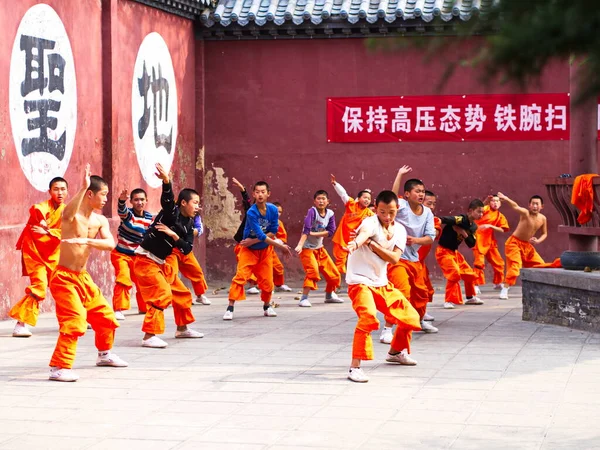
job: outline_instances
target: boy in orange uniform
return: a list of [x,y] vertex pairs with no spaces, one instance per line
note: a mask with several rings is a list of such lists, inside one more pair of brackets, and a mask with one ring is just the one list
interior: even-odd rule
[[336,182],[335,176],[331,174],[331,184],[340,197],[345,206],[345,211],[343,216],[338,225],[332,240],[333,244],[333,253],[336,267],[341,274],[346,273],[346,261],[349,254],[345,250],[350,239],[350,233],[356,230],[364,218],[369,217],[375,214],[369,207],[372,201],[371,191],[367,189],[358,192],[356,200],[350,197],[342,186]]
[[136,250],[134,269],[143,298],[146,300],[147,310],[142,327],[144,334],[141,345],[150,348],[164,348],[169,345],[157,336],[165,332],[164,310],[172,303],[176,327],[175,338],[202,338],[204,334],[187,327],[196,320],[191,311],[192,295],[178,276],[178,267],[177,258],[173,251],[177,247],[185,256],[192,251],[194,239],[194,218],[199,208],[199,195],[194,189],[186,188],[181,190],[176,204],[169,175],[160,163],[156,163],[157,177],[162,180],[161,209]]
[[144,209],[147,203],[147,194],[142,188],[135,188],[128,197],[132,207],[127,209],[126,202],[129,193],[126,189],[121,192],[118,201],[118,212],[121,222],[118,229],[117,238],[117,246],[111,253],[111,262],[115,270],[116,281],[113,293],[113,307],[117,320],[126,320],[123,311],[130,309],[130,290],[136,283],[136,299],[139,313],[146,313],[146,306],[141,294],[133,269],[135,254],[135,250],[141,242],[147,229],[152,223],[153,215]]
[[485,281],[484,271],[486,258],[493,268],[494,276],[493,281],[494,285],[494,289],[503,289],[504,271],[505,266],[504,261],[499,251],[494,231],[503,233],[509,230],[508,222],[506,218],[499,210],[501,203],[497,195],[489,195],[484,202],[485,206],[483,210],[483,215],[481,219],[477,221],[476,244],[473,249],[474,257],[473,267],[477,276],[475,281],[476,289],[476,293],[480,294],[479,286],[484,285]]
[[[508,292],[510,287],[514,285],[522,267],[531,268],[531,267],[548,268],[552,267],[557,268],[561,267],[559,258],[555,259],[552,263],[546,263],[537,252],[533,246],[542,243],[547,237],[547,218],[539,212],[543,209],[543,201],[542,197],[535,195],[530,198],[528,209],[521,207],[515,202],[503,194],[499,192],[497,197],[502,201],[508,203],[510,207],[519,213],[519,222],[514,232],[507,240],[505,244],[505,253],[508,267],[504,285],[500,294],[500,299],[508,299]],[[536,238],[535,235],[541,229],[541,235]]]
[[[425,262],[426,257],[428,256],[432,248],[432,244],[430,245],[422,245],[419,249],[419,260],[423,265],[424,274],[423,277],[428,290],[429,302],[432,302],[435,291],[431,282],[428,268]],[[426,190],[423,205],[429,208],[434,214],[435,212],[437,197],[433,192]],[[438,217],[434,216],[434,227],[436,231],[436,236],[435,240],[438,240],[441,230],[441,222]],[[423,318],[424,321],[435,321],[434,317],[426,312]]]
[[74,361],[78,338],[85,333],[89,321],[95,333],[95,343],[98,350],[97,366],[125,367],[129,365],[111,351],[114,340],[115,329],[119,326],[112,309],[86,270],[86,265],[92,248],[110,252],[116,245],[110,230],[108,220],[102,215],[93,211],[102,209],[107,200],[108,185],[102,178],[90,175],[90,165],[86,165],[82,188],[64,208],[62,223],[62,240],[60,246],[60,258],[49,284],[51,293],[56,303],[56,313],[59,325],[59,337],[50,362],[50,380],[69,382],[75,381],[79,378],[71,369]]
[[461,278],[465,285],[465,291],[467,299],[465,303],[471,305],[480,305],[484,302],[475,295],[475,273],[458,250],[459,245],[464,241],[472,249],[476,244],[475,233],[477,227],[475,221],[480,219],[483,213],[483,201],[476,199],[470,202],[467,214],[440,217],[441,223],[445,225],[441,233],[435,255],[438,263],[447,281],[446,287],[444,308],[453,309],[456,304],[463,304],[460,282]]
[[[284,267],[279,258],[276,252],[273,252],[273,280],[276,292],[292,292],[291,288],[285,284],[284,273]],[[278,202],[272,202],[277,208],[279,216],[278,224],[278,228],[275,238],[281,240],[285,244],[287,244],[287,232],[281,219],[283,211],[282,205]]]
[[22,251],[22,275],[30,277],[30,284],[25,290],[25,296],[18,301],[10,310],[9,315],[17,321],[13,331],[13,337],[29,337],[33,335],[26,325],[35,326],[39,315],[39,302],[45,299],[48,281],[58,262],[61,233],[61,217],[64,207],[64,201],[68,193],[67,181],[59,177],[54,177],[49,184],[50,199],[33,205],[30,209],[30,217],[17,242],[16,249]]
[[325,291],[325,303],[343,303],[343,299],[339,298],[334,291],[340,286],[341,275],[323,245],[323,237],[332,237],[336,229],[335,219],[333,211],[327,208],[329,201],[327,192],[319,189],[314,195],[314,206],[309,209],[305,218],[301,237],[295,251],[299,254],[305,273],[305,277],[303,285],[303,292],[299,303],[300,307],[312,307],[308,298],[310,291],[317,289],[317,282],[321,280],[320,273],[324,276],[327,284]]
[[412,331],[420,329],[419,315],[402,293],[389,282],[387,276],[387,266],[398,262],[405,247],[406,239],[406,230],[394,220],[398,209],[398,198],[393,191],[382,191],[376,198],[376,216],[364,219],[358,230],[356,238],[349,243],[347,249],[349,253],[346,278],[348,286],[348,294],[358,318],[353,340],[352,359],[348,375],[349,380],[356,382],[367,382],[368,378],[360,368],[361,360],[372,360],[374,356],[371,333],[379,328],[379,322],[377,318],[377,311],[382,312],[386,320],[396,325],[396,330],[386,360],[387,362],[405,365],[417,365],[416,361],[409,356]]
[[264,181],[258,181],[253,188],[253,195],[255,202],[247,211],[245,224],[241,240],[238,246],[237,256],[238,260],[236,274],[232,280],[229,292],[229,304],[222,320],[232,320],[235,302],[245,300],[244,286],[253,274],[255,275],[263,304],[263,315],[267,317],[274,317],[278,316],[270,304],[273,288],[273,247],[279,248],[290,254],[290,248],[275,236],[278,230],[278,211],[275,205],[267,202],[270,192],[269,184]]

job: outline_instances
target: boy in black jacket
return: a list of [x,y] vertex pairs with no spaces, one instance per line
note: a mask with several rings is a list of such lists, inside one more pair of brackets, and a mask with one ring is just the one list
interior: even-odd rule
[[463,256],[457,249],[463,240],[472,249],[475,245],[475,233],[477,226],[474,221],[482,217],[484,204],[481,200],[476,199],[471,201],[466,215],[440,217],[441,223],[445,225],[441,233],[435,255],[438,263],[447,281],[446,287],[444,308],[453,309],[456,304],[463,304],[460,282],[461,278],[465,285],[465,293],[467,298],[465,304],[480,305],[484,302],[475,295],[475,283],[476,275]]
[[163,348],[169,345],[155,335],[165,333],[164,311],[172,302],[177,329],[175,338],[200,338],[204,335],[186,326],[195,321],[191,310],[192,302],[192,295],[179,278],[171,259],[176,258],[172,253],[173,248],[177,248],[185,255],[191,253],[194,239],[194,218],[199,208],[199,195],[194,189],[183,189],[179,194],[176,205],[168,173],[157,163],[157,175],[162,181],[161,210],[148,230],[136,252],[139,257],[135,259],[134,269],[142,295],[147,303],[147,310],[142,329],[145,333],[142,343],[143,347]]

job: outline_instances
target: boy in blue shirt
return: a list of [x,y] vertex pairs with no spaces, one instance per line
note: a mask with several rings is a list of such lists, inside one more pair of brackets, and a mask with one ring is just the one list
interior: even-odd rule
[[275,237],[279,225],[278,220],[279,216],[277,207],[267,201],[270,195],[269,185],[264,181],[258,181],[253,188],[253,195],[255,202],[248,210],[246,216],[246,222],[238,256],[237,269],[229,291],[229,305],[222,320],[233,320],[234,303],[245,299],[244,286],[253,273],[257,280],[257,285],[261,292],[261,298],[263,305],[264,317],[276,317],[276,313],[270,305],[271,297],[274,287],[272,257],[273,247],[277,247],[290,254],[290,248],[281,241]]

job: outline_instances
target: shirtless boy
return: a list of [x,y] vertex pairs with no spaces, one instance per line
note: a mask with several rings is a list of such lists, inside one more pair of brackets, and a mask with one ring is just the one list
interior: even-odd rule
[[59,325],[59,337],[50,362],[50,380],[69,382],[76,381],[79,377],[71,370],[75,357],[78,338],[85,334],[88,321],[95,332],[95,343],[98,350],[96,366],[127,367],[127,363],[111,352],[115,330],[119,326],[112,308],[86,270],[87,261],[92,248],[111,252],[115,247],[115,242],[109,228],[108,220],[101,214],[93,211],[102,209],[107,200],[108,185],[101,177],[91,176],[89,163],[85,168],[82,188],[65,207],[62,219],[62,238],[58,265],[50,280],[49,287],[56,304],[56,312]]
[[[546,263],[537,252],[534,247],[544,241],[547,237],[547,218],[540,212],[543,208],[543,201],[542,197],[535,195],[530,198],[528,208],[520,207],[516,202],[499,192],[498,197],[501,201],[505,202],[513,209],[519,213],[519,222],[514,232],[507,240],[505,244],[505,254],[508,266],[504,286],[500,294],[500,299],[508,299],[508,292],[510,287],[514,285],[522,267],[528,268],[535,267],[560,267],[560,260],[558,258],[551,263]],[[540,229],[541,233],[539,237],[534,237]]]

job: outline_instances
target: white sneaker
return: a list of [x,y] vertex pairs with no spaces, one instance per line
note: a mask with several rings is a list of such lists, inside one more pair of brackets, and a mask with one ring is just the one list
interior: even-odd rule
[[50,369],[49,380],[53,381],[68,382],[73,382],[78,381],[79,377],[73,370],[69,369],[64,369],[57,367],[51,367]]
[[455,304],[451,302],[445,302],[443,307],[445,308],[443,309],[453,309],[455,308]]
[[115,312],[115,316],[116,320],[120,321],[124,321],[125,319],[125,317],[122,311],[118,310],[116,311]]
[[264,310],[264,316],[267,317],[276,317],[277,315],[277,314],[272,306],[269,306],[267,310]]
[[503,287],[502,286],[501,291],[499,295],[499,298],[503,300],[507,300],[509,297],[508,295],[509,287]]
[[312,306],[308,298],[304,299],[301,299],[298,305],[300,307],[310,307]]
[[13,330],[12,336],[15,337],[21,337],[25,338],[33,336],[32,335],[31,331],[28,329],[27,325],[21,322],[17,322]]
[[470,305],[481,305],[485,303],[482,300],[476,296],[473,297],[469,299],[466,299],[465,304]]
[[424,321],[435,321],[435,318],[426,312],[423,318]]
[[255,295],[256,295],[260,294],[260,290],[255,286],[252,287],[246,290],[246,294]]
[[200,338],[204,337],[204,334],[195,330],[188,328],[186,330],[182,331],[176,331],[175,334],[175,338]]
[[110,352],[106,355],[98,355],[96,362],[97,367],[98,366],[123,367],[128,367],[128,363],[123,360],[115,354]]
[[499,283],[501,284],[494,284],[493,289],[496,290],[500,290],[504,288],[504,287],[503,283]]
[[368,377],[366,375],[361,368],[350,368],[349,371],[348,375],[348,379],[354,382],[360,383],[364,383],[369,381]]
[[151,338],[143,340],[142,343],[142,347],[157,348],[165,348],[169,345],[164,341],[156,336],[152,336]]
[[475,286],[475,294],[477,295],[481,295],[481,291],[479,287],[480,286]]
[[227,310],[226,311],[223,317],[223,320],[232,320],[233,318],[233,311]]
[[385,344],[389,344],[392,342],[393,338],[393,333],[392,328],[388,328],[384,327],[381,332],[380,337],[379,339],[381,343]]
[[403,365],[407,365],[412,366],[417,365],[417,361],[411,358],[408,354],[407,350],[405,349],[400,352],[400,353],[393,355],[389,353],[386,358],[386,362],[395,363]]
[[426,333],[438,333],[438,328],[435,327],[429,323],[424,320],[422,320],[421,323],[421,327],[423,332]]
[[288,286],[285,284],[284,284],[280,286],[275,286],[275,291],[278,292],[292,292],[292,289]]
[[331,292],[330,297],[325,299],[324,303],[343,303],[344,301],[342,298],[338,297],[338,296],[335,292]]
[[198,305],[211,305],[211,301],[203,294],[198,296],[197,297],[197,298],[193,300],[193,304]]

